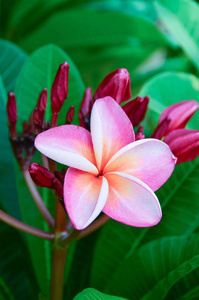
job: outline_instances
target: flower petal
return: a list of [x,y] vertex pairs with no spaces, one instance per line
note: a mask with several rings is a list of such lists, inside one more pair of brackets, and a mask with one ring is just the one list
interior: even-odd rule
[[105,97],[95,101],[91,114],[91,132],[93,144],[97,165],[99,170],[102,170],[110,158],[120,149],[135,140],[133,127],[129,119],[123,110],[113,98],[109,97]]
[[64,203],[69,216],[72,223],[75,228],[79,230],[83,229],[89,225],[101,212],[106,202],[108,195],[108,184],[106,178],[102,177],[97,177],[89,173],[78,170],[73,168],[69,168],[66,174],[64,182]]
[[121,149],[114,155],[108,163],[104,170],[104,173],[117,172],[122,172],[133,176],[139,179],[149,186],[154,192],[156,190],[165,183],[172,173],[174,169],[176,160],[169,147],[164,142],[154,139],[145,139],[143,140],[139,140],[132,143]]
[[109,185],[109,195],[103,211],[107,215],[115,220],[131,226],[140,227],[147,227],[156,225],[160,221],[162,214],[160,205],[158,200],[156,196],[150,188],[140,180],[132,176],[122,173],[118,172],[105,175]]
[[41,153],[54,160],[58,162],[81,170],[93,173],[94,174],[98,174],[98,171],[95,165],[95,159],[94,154],[90,132],[85,129],[78,126],[72,125],[64,125],[62,126],[54,127],[38,135],[35,140],[35,146]]

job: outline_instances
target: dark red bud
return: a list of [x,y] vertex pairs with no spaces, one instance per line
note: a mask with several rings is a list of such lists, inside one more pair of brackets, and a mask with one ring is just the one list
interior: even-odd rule
[[170,132],[176,129],[184,128],[190,119],[193,115],[198,109],[199,108],[199,104],[194,100],[189,100],[185,101],[182,101],[178,103],[171,105],[164,110],[160,116],[158,123],[158,127],[166,118],[170,118],[170,123],[166,130],[165,135],[166,135]]
[[37,107],[41,112],[45,112],[47,103],[47,90],[45,87],[42,92],[41,92],[38,100]]
[[67,115],[66,116],[66,124],[71,124],[73,120],[74,116],[74,106],[71,106],[68,111]]
[[147,109],[150,97],[149,96],[143,97],[145,98],[137,96],[134,100],[132,100],[126,104],[122,107],[125,112],[129,118],[133,126],[138,126],[140,123],[144,118],[146,114]]
[[32,179],[35,184],[42,187],[53,188],[53,181],[55,177],[53,173],[52,173],[46,168],[37,163],[34,163],[34,162],[30,164],[29,168],[29,172]]
[[62,172],[60,172],[56,170],[54,172],[55,177],[58,179],[59,179],[59,182],[60,180],[63,184],[66,172],[66,169],[62,169]]
[[[91,123],[90,122],[90,115],[93,104],[92,94],[92,90],[89,86],[85,91],[82,102],[81,103],[78,116],[79,116],[80,125],[85,128],[87,128],[87,123]],[[88,122],[87,121],[87,119],[89,119]]]
[[162,121],[157,127],[154,132],[151,136],[151,138],[161,139],[160,140],[165,136],[165,135],[168,129],[169,125],[171,121],[168,117],[162,120]]
[[121,102],[129,100],[131,97],[130,76],[126,68],[120,68],[108,74],[100,84],[97,89],[94,95],[94,100],[108,96],[110,96],[114,99],[120,104]]
[[10,124],[16,124],[17,120],[17,114],[16,99],[14,93],[10,93],[8,94],[7,109],[8,119]]
[[41,124],[43,120],[43,112],[42,112],[36,107],[34,111],[33,112],[33,120],[34,124],[38,125],[42,125]]
[[63,199],[63,183],[61,183],[56,177],[53,181],[53,187],[60,198]]
[[178,129],[171,131],[166,137],[165,136],[164,142],[168,144],[170,148],[173,153],[177,158],[177,164],[183,163],[184,162],[194,160],[198,155],[199,157],[199,130]]
[[136,134],[135,135],[135,140],[145,139],[143,138],[145,138],[144,131],[144,127],[142,126],[140,126]]
[[67,97],[68,93],[68,77],[69,65],[67,62],[63,62],[65,63],[61,64],[58,70],[54,81],[52,86],[51,93],[51,101],[52,113],[55,114],[59,113],[60,110],[64,102]]

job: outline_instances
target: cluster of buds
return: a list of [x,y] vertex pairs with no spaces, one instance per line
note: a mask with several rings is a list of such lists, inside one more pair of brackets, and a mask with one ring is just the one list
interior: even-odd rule
[[45,88],[41,93],[38,100],[37,104],[35,108],[31,114],[28,122],[23,122],[23,131],[21,135],[17,134],[16,128],[17,118],[17,112],[16,99],[14,93],[9,93],[8,97],[7,108],[8,119],[9,133],[10,139],[14,154],[22,170],[27,169],[34,154],[35,153],[34,140],[37,134],[47,129],[47,125],[44,118],[46,108],[47,100],[47,91]]
[[[92,90],[89,86],[85,91],[79,112],[79,117],[80,125],[86,129],[90,130],[90,116],[93,105],[96,99],[102,98],[107,96],[111,96],[119,104],[125,101],[128,101],[131,97],[130,76],[128,72],[125,68],[121,68],[114,71],[107,75],[100,84],[92,97]],[[126,113],[134,126],[138,126],[144,118],[146,113],[149,100],[148,96],[144,97],[137,97],[133,100],[129,101],[128,103],[123,106],[123,108]]]
[[29,172],[32,179],[35,184],[39,186],[48,188],[56,190],[55,191],[61,200],[62,198],[63,200],[63,188],[64,178],[66,171],[64,168],[61,173],[60,171],[55,170],[54,173],[51,172],[46,168],[37,163],[34,163],[34,162],[30,164],[29,168]]
[[[9,135],[14,154],[22,170],[28,169],[30,163],[33,156],[35,152],[34,142],[35,138],[39,133],[52,127],[56,126],[58,116],[65,99],[67,98],[68,90],[68,75],[69,65],[66,61],[65,63],[61,64],[59,68],[53,83],[51,91],[51,99],[52,119],[51,123],[45,121],[45,114],[47,103],[47,91],[46,87],[41,93],[38,100],[36,106],[32,112],[28,121],[23,123],[23,132],[19,135],[16,130],[17,116],[17,110],[16,99],[14,93],[9,93],[8,98],[7,107],[8,121],[9,131]],[[66,124],[70,124],[72,122],[74,115],[74,108],[72,105],[66,115]]]
[[185,127],[192,116],[197,111],[199,107],[198,103],[194,100],[189,100],[187,101],[183,101],[172,105],[168,107],[164,110],[160,116],[157,127],[151,137],[159,139],[163,139],[164,142],[168,144],[170,148],[173,153],[178,159],[177,164],[195,159],[199,154],[199,130],[193,130],[185,129]]

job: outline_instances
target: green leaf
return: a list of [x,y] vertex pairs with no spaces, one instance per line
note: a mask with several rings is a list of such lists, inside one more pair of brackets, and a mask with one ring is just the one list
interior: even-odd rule
[[[12,294],[15,299],[26,300],[28,299],[33,300],[35,299],[38,289],[33,272],[30,258],[28,254],[28,250],[24,242],[20,233],[15,229],[9,225],[8,225],[0,221],[0,237],[1,241],[0,254],[0,277],[1,275],[0,284],[0,296],[4,290],[2,286],[1,279],[3,280],[9,290]],[[9,297],[4,299],[10,299]],[[3,208],[0,206],[1,210]],[[7,296],[9,296],[9,292]]]
[[6,89],[7,93],[12,92],[14,91],[15,83],[22,66],[27,58],[27,56],[23,50],[22,50],[12,43],[5,40],[0,40],[0,73]]
[[[76,110],[76,122],[77,120],[77,111],[84,89],[83,83],[76,68],[70,58],[59,48],[53,45],[48,45],[34,52],[27,60],[22,69],[17,81],[15,90],[18,107],[19,125],[21,125],[22,121],[27,121],[29,116],[34,108],[39,94],[44,87],[48,87],[48,99],[50,95],[51,86],[60,63],[68,61],[70,65],[69,74],[69,89],[68,98],[65,103],[59,116],[59,123],[64,124],[67,110],[71,105],[74,105]],[[27,235],[28,245],[32,260],[35,272],[42,294],[48,296],[50,283],[51,267],[52,243],[48,241],[40,239],[31,235]],[[48,231],[49,229],[46,223],[43,219],[34,202],[27,187],[22,174],[17,164],[15,167],[17,182],[17,187],[20,206],[23,221],[35,227]],[[52,215],[54,215],[54,199],[52,191],[44,188],[39,189],[44,202],[48,208]],[[51,113],[51,105],[49,98],[46,112],[46,119],[50,121]],[[38,152],[33,159],[36,163],[41,161],[39,154]]]
[[132,299],[152,300],[153,299],[164,299],[167,293],[176,282],[199,267],[199,250],[198,246],[199,240],[199,235],[194,235],[189,237],[174,237],[164,238],[147,244],[138,250],[138,251],[128,258],[118,270],[110,281],[105,291],[108,293],[113,293],[119,296],[128,297]]
[[66,61],[70,64],[69,75],[69,88],[68,97],[63,106],[58,119],[58,124],[65,124],[65,120],[66,114],[70,106],[74,104],[76,113],[75,117],[74,122],[77,122],[77,114],[84,90],[84,85],[80,76],[74,64],[68,55],[61,49],[54,45],[47,45],[37,50],[30,55],[23,67],[18,78],[16,85],[15,92],[17,100],[18,108],[18,120],[19,118],[18,127],[21,132],[21,125],[22,121],[27,121],[31,113],[35,107],[38,97],[41,91],[46,87],[48,90],[48,102],[46,112],[46,120],[50,120],[51,116],[51,108],[50,97],[51,87],[60,64]]
[[198,17],[199,13],[199,8],[198,4],[191,0],[178,0],[174,1],[166,0],[159,0],[155,2],[155,8],[157,9],[157,13],[164,26],[174,38],[182,48],[186,54],[191,60],[195,66],[199,71],[199,63],[198,59],[199,55],[199,41],[198,37],[199,25],[199,21]]
[[[73,298],[76,294],[89,286],[90,273],[91,269],[93,254],[97,236],[98,234],[99,233],[95,232],[94,233],[76,242],[75,243],[75,249],[73,250],[73,254],[72,259],[69,257],[67,257],[66,266],[67,267],[68,262],[70,265],[70,270],[68,270],[68,274],[64,291],[64,295],[65,299],[73,299]],[[73,243],[70,247],[74,247]]]
[[[185,100],[196,99],[199,103],[199,79],[195,76],[191,74],[187,73],[170,71],[171,72],[164,72],[153,77],[147,81],[138,94],[141,96],[150,95],[149,109],[143,124],[146,130],[146,134],[148,137],[156,127],[159,116],[164,109],[171,104],[179,102]],[[193,128],[197,129],[199,126],[198,121],[198,117],[199,113],[197,112],[194,116],[189,123],[188,128]]]
[[[153,240],[170,235],[190,235],[199,225],[199,189],[198,185],[199,167],[199,157],[193,161],[178,165],[169,180],[156,192],[161,204],[163,211],[163,218],[159,224],[150,228],[133,228],[116,222],[111,220],[101,230],[96,246],[93,262],[91,279],[91,283],[93,287],[104,291],[104,287],[116,271],[119,266],[122,265],[124,259],[132,254],[141,245]],[[148,124],[152,123],[155,129],[154,120],[157,120],[160,113],[166,106],[175,102],[192,98],[198,99],[198,90],[199,84],[197,78],[189,74],[175,73],[171,72],[156,76],[147,83],[141,91],[141,95],[151,94],[150,110],[148,117]],[[198,111],[190,124],[192,128],[199,128]]]
[[96,300],[94,299],[103,300],[125,300],[124,298],[112,296],[110,295],[103,294],[100,292],[91,288],[89,288],[84,290],[75,297],[74,300],[92,300],[90,299]]
[[15,175],[14,172],[14,160],[12,151],[9,139],[8,127],[7,122],[7,116],[5,104],[7,98],[5,89],[2,81],[0,76],[0,104],[1,126],[0,152],[0,191],[1,189],[0,198],[0,202],[6,211],[16,218],[20,218],[20,214],[17,195]]
[[0,276],[0,299],[3,300],[14,300],[14,298],[9,289],[6,285],[2,278]]

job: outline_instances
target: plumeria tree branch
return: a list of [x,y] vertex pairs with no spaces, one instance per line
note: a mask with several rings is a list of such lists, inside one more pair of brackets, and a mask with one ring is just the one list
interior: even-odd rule
[[[66,214],[64,209],[59,200],[59,196],[55,193],[55,239],[53,247],[52,271],[51,274],[51,281],[50,300],[62,300],[63,296],[63,283],[65,264],[68,246],[68,245],[64,247],[61,247],[59,241],[59,236],[64,233],[68,234],[67,233],[66,228]],[[52,173],[53,172],[57,169],[57,165],[55,161],[49,159],[49,169]]]
[[48,210],[45,205],[40,195],[36,186],[32,180],[31,178],[28,170],[23,170],[22,172],[25,180],[32,196],[39,210],[44,218],[48,224],[50,228],[54,228],[55,224],[55,222],[53,218]]
[[0,211],[0,220],[1,220],[10,225],[20,230],[38,237],[49,240],[53,241],[55,236],[53,235],[55,234],[51,233],[35,228],[20,221],[14,218],[1,210]]

